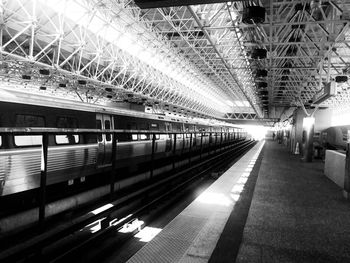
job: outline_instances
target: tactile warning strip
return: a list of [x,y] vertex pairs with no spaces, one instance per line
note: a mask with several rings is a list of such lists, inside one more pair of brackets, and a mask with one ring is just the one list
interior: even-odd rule
[[[158,236],[156,236],[148,246],[144,246],[137,254],[128,261],[130,263],[142,263],[146,262],[159,263],[163,263],[172,262],[180,260],[205,224],[206,220],[201,218],[192,217],[180,215],[173,220]],[[164,246],[165,243],[168,246]]]
[[242,180],[245,182],[264,143],[261,142],[256,145],[198,197],[179,215],[174,219],[151,241],[147,244],[131,258],[129,259],[129,263],[168,263],[178,262],[185,263],[189,262],[194,263],[199,263],[208,262],[225,225],[235,204],[236,199],[239,194],[238,190],[243,189]]

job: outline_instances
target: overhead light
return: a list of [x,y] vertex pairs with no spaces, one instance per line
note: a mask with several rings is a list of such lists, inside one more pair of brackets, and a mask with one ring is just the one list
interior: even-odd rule
[[114,90],[112,88],[108,87],[106,87],[105,90],[107,92],[112,92]]
[[31,76],[29,75],[22,75],[22,79],[27,80],[31,80]]
[[265,49],[264,49],[257,48],[253,49],[251,57],[254,59],[265,59],[267,56],[267,50]]
[[348,76],[344,75],[339,75],[341,76],[336,76],[335,79],[336,82],[339,83],[343,83],[348,81]]
[[264,22],[265,20],[265,8],[260,6],[247,6],[249,7],[245,7],[243,10],[242,22],[246,24],[259,24]]
[[256,75],[257,78],[264,77],[266,77],[268,73],[267,70],[263,69],[258,69]]
[[39,73],[42,75],[46,75],[46,76],[50,75],[50,71],[47,69],[39,69]]

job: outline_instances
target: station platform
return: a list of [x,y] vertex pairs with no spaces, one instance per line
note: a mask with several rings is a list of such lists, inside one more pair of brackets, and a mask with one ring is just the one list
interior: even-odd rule
[[275,141],[267,141],[264,150],[264,155],[260,169],[249,214],[244,230],[243,240],[240,247],[236,262],[242,263],[261,262],[350,262],[350,203],[343,198],[342,189],[324,175],[323,171],[324,163],[317,161],[310,163],[300,162],[300,156],[289,153],[286,147],[279,144]]
[[350,262],[350,204],[343,198],[341,189],[335,184],[323,175],[323,162],[304,163],[300,161],[300,156],[289,153],[286,147],[274,141],[262,141],[257,144],[228,170],[212,185],[181,213],[168,224],[157,236],[134,255],[128,262],[241,262]]

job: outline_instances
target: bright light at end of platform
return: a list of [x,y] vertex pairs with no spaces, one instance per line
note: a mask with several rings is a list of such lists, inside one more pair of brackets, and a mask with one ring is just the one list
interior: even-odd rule
[[162,229],[158,228],[150,227],[146,227],[144,228],[133,237],[139,238],[141,242],[148,242],[152,240],[156,235],[160,233]]
[[227,206],[231,205],[232,201],[222,193],[209,193],[205,192],[199,196],[196,200],[202,203],[210,204],[214,204],[218,205]]
[[258,125],[247,125],[242,127],[251,135],[253,139],[257,140],[261,140],[264,139],[269,128],[270,127],[266,127]]

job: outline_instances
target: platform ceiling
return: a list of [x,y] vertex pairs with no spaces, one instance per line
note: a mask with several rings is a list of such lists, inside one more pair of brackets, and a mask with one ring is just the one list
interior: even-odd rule
[[[284,0],[239,1],[194,1],[195,5],[183,6],[191,1],[150,1],[102,0],[0,0],[0,72],[1,88],[23,90],[32,93],[41,93],[81,100],[89,103],[128,102],[145,105],[157,113],[169,113],[174,115],[237,120],[261,120],[271,123],[290,114],[291,109],[304,105],[308,108],[312,103],[312,98],[324,85],[340,76],[348,76],[350,69],[350,1],[306,1]],[[350,104],[349,82],[337,82],[337,95],[321,104],[328,107],[346,107]],[[244,14],[252,5],[265,8],[264,21],[247,20]],[[256,58],[256,49],[266,49],[266,58]],[[152,2],[157,8],[144,8],[148,2]],[[260,70],[267,70],[267,76],[259,76]],[[170,6],[172,2],[176,2],[178,6]]]

